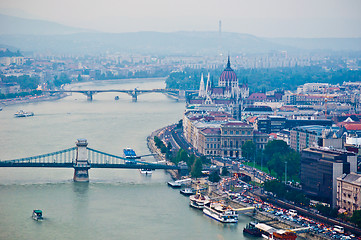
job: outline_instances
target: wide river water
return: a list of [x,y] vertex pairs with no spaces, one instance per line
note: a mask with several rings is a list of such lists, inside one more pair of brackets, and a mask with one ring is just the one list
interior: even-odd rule
[[[241,214],[237,225],[227,225],[221,224],[205,216],[201,212],[189,207],[188,198],[181,195],[178,190],[169,188],[166,183],[172,178],[163,170],[156,170],[151,177],[142,176],[138,170],[112,169],[89,169],[90,183],[76,183],[72,181],[73,169],[27,168],[0,168],[0,240],[27,239],[41,240],[58,239],[87,239],[92,240],[111,239],[181,239],[249,239],[242,233],[243,227],[251,220]],[[138,96],[138,102],[132,102],[131,97],[125,94],[107,93],[95,94],[93,102],[88,102],[85,95],[77,94],[54,101],[20,104],[6,106],[0,113],[0,160],[8,160],[53,152],[75,146],[75,141],[79,138],[86,138],[91,148],[117,155],[122,155],[122,148],[131,147],[139,154],[148,154],[146,138],[151,132],[164,126],[178,122],[184,111],[184,102],[177,102],[161,94],[146,94]],[[74,89],[150,89],[165,87],[164,79],[133,79],[124,80],[83,83],[69,86]],[[42,209],[45,220],[41,222],[32,221],[31,214],[33,209]],[[34,112],[35,116],[26,118],[14,118],[14,113],[21,109]],[[114,100],[115,95],[119,95],[119,101]]]

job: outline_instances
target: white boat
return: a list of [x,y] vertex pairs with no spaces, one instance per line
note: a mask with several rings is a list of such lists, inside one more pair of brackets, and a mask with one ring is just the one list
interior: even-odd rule
[[38,221],[43,220],[42,211],[43,210],[33,210],[32,217],[34,220]]
[[190,188],[183,188],[185,189],[181,189],[180,192],[182,195],[189,196],[194,194],[194,192],[195,194],[194,189]]
[[208,203],[204,205],[203,212],[205,215],[222,223],[238,223],[238,212],[234,210],[228,206],[226,206],[218,202],[208,202]]
[[14,114],[15,117],[27,117],[32,116],[35,114],[32,112],[26,112],[22,110],[19,111]]
[[182,185],[180,185],[182,184],[176,181],[171,181],[167,183],[170,187],[175,188],[181,188]]
[[190,201],[190,206],[199,209],[203,209],[205,204],[209,202],[210,202],[210,198],[207,196],[203,196],[205,195],[200,194],[200,192],[196,192],[198,193],[194,195],[192,195],[189,197]]
[[151,175],[152,173],[152,169],[139,169],[140,173],[146,175]]

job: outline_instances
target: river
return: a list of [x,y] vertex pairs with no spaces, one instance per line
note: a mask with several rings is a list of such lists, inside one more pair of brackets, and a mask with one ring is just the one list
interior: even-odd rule
[[[181,195],[178,190],[169,188],[166,183],[172,179],[164,170],[157,170],[150,176],[143,176],[136,170],[114,169],[89,169],[90,183],[76,183],[72,181],[73,169],[19,168],[0,168],[0,240],[25,239],[43,240],[54,239],[131,239],[148,239],[153,240],[176,239],[247,239],[243,234],[242,229],[249,221],[248,217],[241,215],[238,225],[224,225],[205,217],[201,212],[188,207],[188,198]],[[132,147],[139,155],[149,153],[146,143],[146,138],[152,131],[181,120],[184,109],[184,102],[178,102],[158,93],[146,94],[138,96],[138,102],[133,102],[129,95],[118,93],[100,93],[93,96],[93,102],[88,102],[85,95],[75,93],[70,96],[54,101],[18,104],[7,106],[0,113],[0,160],[8,160],[53,152],[75,146],[75,141],[79,138],[86,138],[91,148],[120,156],[123,148]],[[97,82],[90,82],[71,85],[71,89],[148,89],[165,87],[164,79],[132,79]],[[31,219],[32,209],[42,209],[45,220],[41,223]],[[14,113],[21,109],[34,112],[35,116],[26,118],[14,118]],[[119,96],[119,101],[114,100],[114,96]]]

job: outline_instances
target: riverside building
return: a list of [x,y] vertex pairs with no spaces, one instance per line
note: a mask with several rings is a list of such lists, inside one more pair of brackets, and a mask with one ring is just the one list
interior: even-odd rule
[[345,174],[357,171],[357,157],[353,152],[349,152],[345,150],[332,149],[325,147],[311,147],[303,150],[301,154],[301,183],[303,191],[310,196],[330,203],[332,207],[335,207],[337,203],[336,199],[337,193],[337,178]]
[[344,212],[352,213],[356,210],[361,210],[361,175],[356,173],[351,172],[350,174],[344,174],[341,176],[337,178],[337,206],[341,209],[338,211],[342,212],[346,211]]

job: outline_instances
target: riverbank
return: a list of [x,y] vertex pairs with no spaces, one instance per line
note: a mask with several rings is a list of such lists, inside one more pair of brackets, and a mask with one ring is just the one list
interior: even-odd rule
[[[165,154],[161,153],[160,148],[159,150],[155,144],[154,137],[156,136],[160,138],[161,133],[165,131],[169,126],[167,126],[160,129],[153,131],[150,136],[147,137],[147,144],[148,148],[153,155],[155,159],[156,159],[158,163],[170,164],[174,164],[167,161],[166,158]],[[169,170],[164,170],[168,173],[169,173],[173,180],[177,180],[179,179],[179,175],[177,170],[173,170],[167,169]]]
[[30,103],[46,101],[53,101],[58,100],[67,96],[69,95],[65,93],[58,93],[53,95],[48,94],[44,94],[39,96],[32,96],[17,98],[5,99],[1,99],[0,102],[0,106],[6,106],[19,104]]

